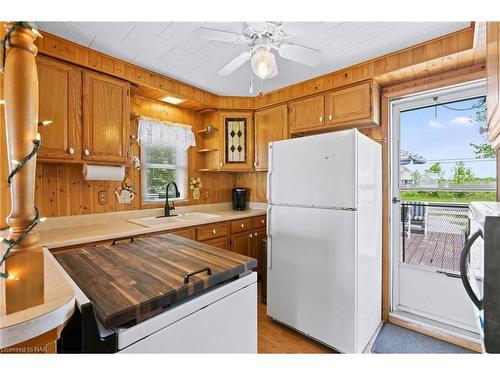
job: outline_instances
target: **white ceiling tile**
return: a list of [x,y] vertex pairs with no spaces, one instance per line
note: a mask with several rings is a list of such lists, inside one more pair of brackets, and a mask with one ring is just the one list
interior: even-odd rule
[[38,27],[41,29],[53,34],[58,35],[74,42],[81,45],[88,46],[92,42],[96,35],[96,33],[89,30],[79,23],[55,22],[38,22]]
[[161,61],[162,61],[173,67],[178,68],[182,71],[189,72],[205,63],[204,59],[195,58],[194,55],[181,49],[181,48],[176,47],[163,57],[162,57]]
[[243,32],[247,25],[245,22],[206,22],[202,27],[218,30],[236,33],[240,33]]
[[[203,40],[195,34],[194,30],[201,26],[237,33],[242,31],[249,23],[255,28],[260,28],[263,23],[255,22],[59,22],[40,22],[39,27],[43,30],[124,60],[191,84],[217,94],[250,96],[248,90],[250,75],[250,63],[245,64],[228,76],[221,77],[216,73],[220,68],[249,47],[244,44],[234,44]],[[324,51],[323,61],[317,66],[312,68],[281,58],[276,52],[279,75],[262,83],[265,92],[274,90],[395,51],[411,46],[469,26],[466,22],[283,22],[283,30],[292,35],[287,41]],[[260,81],[254,76],[254,96],[260,92]]]

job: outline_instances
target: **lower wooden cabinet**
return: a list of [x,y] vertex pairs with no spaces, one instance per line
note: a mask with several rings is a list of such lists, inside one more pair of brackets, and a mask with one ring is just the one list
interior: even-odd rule
[[173,234],[178,236],[193,240],[195,240],[195,229],[193,228],[190,228],[186,229],[180,229],[169,232],[169,234]]
[[229,242],[227,237],[222,237],[220,238],[219,238],[203,241],[202,242],[209,245],[217,247],[222,249],[229,250],[230,250]]
[[250,231],[241,232],[236,234],[231,235],[231,250],[237,253],[247,256],[251,257],[253,252],[253,233],[250,229]]
[[227,222],[217,223],[205,225],[197,228],[196,239],[198,241],[203,241],[216,238],[219,238],[228,234]]

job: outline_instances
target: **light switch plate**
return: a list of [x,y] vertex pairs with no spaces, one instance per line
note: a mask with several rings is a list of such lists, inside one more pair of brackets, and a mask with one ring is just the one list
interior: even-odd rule
[[102,205],[106,205],[108,200],[108,196],[106,191],[102,190],[98,192],[98,204]]

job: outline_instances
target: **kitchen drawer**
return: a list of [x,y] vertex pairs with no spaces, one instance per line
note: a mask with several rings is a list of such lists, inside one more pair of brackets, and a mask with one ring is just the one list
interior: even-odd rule
[[266,227],[266,216],[261,216],[257,217],[254,217],[253,220],[253,228],[256,229],[264,227]]
[[169,234],[172,234],[189,239],[195,240],[195,230],[192,228],[188,228],[190,229],[181,229],[170,231]]
[[202,241],[206,240],[220,237],[227,236],[228,232],[227,227],[227,222],[221,223],[211,224],[197,228],[197,241]]
[[223,249],[228,250],[230,250],[227,237],[223,237],[219,238],[216,238],[208,240],[202,241],[204,243],[213,246]]
[[252,229],[252,219],[250,218],[246,218],[248,219],[243,219],[231,221],[231,232],[232,234],[250,230]]

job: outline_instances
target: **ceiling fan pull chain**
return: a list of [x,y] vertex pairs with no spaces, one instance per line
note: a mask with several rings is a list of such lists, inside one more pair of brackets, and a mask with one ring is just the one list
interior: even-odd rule
[[253,94],[253,79],[252,68],[251,65],[249,70],[250,72],[250,82],[249,93],[252,94]]

